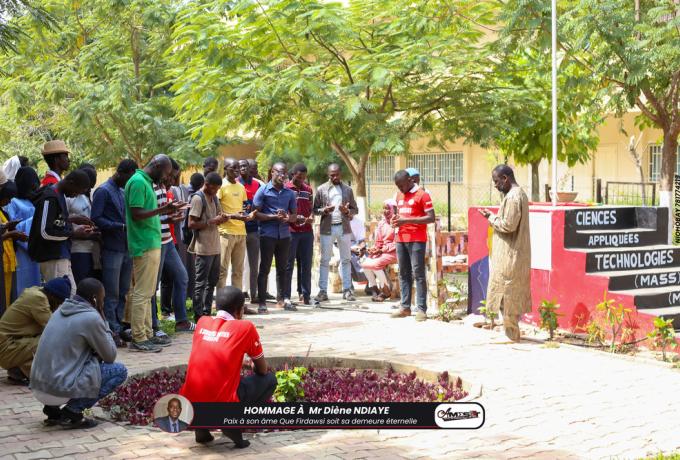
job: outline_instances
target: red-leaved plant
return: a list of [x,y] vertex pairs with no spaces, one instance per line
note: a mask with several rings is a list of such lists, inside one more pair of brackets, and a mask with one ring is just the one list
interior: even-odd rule
[[[301,401],[320,402],[430,402],[459,400],[467,395],[459,378],[450,383],[447,371],[440,374],[437,383],[427,382],[417,378],[415,372],[407,374],[397,372],[389,368],[383,376],[372,370],[362,370],[335,368],[310,368],[301,383],[305,394]],[[145,376],[131,378],[113,393],[100,401],[99,405],[110,414],[113,419],[120,421],[126,421],[134,425],[147,425],[153,423],[153,409],[157,400],[164,395],[178,392],[185,378],[185,371],[170,373],[166,371],[155,371]],[[244,370],[245,374],[252,372]],[[287,366],[281,366],[278,370]]]

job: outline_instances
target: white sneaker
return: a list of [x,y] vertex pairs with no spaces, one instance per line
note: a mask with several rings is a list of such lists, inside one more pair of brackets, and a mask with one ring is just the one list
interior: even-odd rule
[[158,337],[167,337],[168,335],[166,333],[159,329],[160,330],[155,331],[155,336]]

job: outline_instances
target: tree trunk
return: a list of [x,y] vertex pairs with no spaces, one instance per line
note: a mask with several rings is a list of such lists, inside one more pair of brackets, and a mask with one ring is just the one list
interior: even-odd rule
[[678,141],[678,133],[669,131],[664,131],[664,136],[662,152],[662,159],[660,183],[660,188],[661,192],[672,192],[674,176],[676,172],[677,151]]
[[531,163],[531,175],[532,179],[531,194],[531,200],[534,202],[542,201],[540,199],[540,187],[539,170],[540,160]]
[[353,188],[355,196],[360,197],[367,197],[366,189],[367,191],[366,184],[366,177],[365,170],[361,171],[352,174],[353,182]]

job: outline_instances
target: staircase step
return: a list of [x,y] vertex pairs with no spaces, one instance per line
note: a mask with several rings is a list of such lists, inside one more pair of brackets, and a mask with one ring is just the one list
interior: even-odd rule
[[625,291],[609,291],[612,293],[628,295],[634,297],[634,304],[637,309],[641,311],[648,309],[653,309],[667,307],[680,307],[680,288],[676,286],[669,286],[665,287],[627,290]]
[[628,247],[653,246],[667,244],[667,233],[656,229],[637,227],[630,229],[590,230],[578,230],[569,234],[565,233],[565,248],[570,249],[577,248],[592,249]]
[[621,248],[599,249],[581,249],[580,252],[586,252],[586,272],[591,273],[621,271],[656,269],[676,267],[680,267],[680,247],[665,245],[659,245],[640,248]]
[[680,286],[680,269],[673,267],[668,268],[652,269],[634,272],[634,273],[624,271],[608,272],[599,272],[596,274],[609,277],[609,289],[613,291],[622,291],[634,289],[657,288],[661,287]]
[[637,207],[633,206],[615,207],[607,207],[588,208],[574,209],[565,211],[565,240],[568,234],[580,230],[600,230],[629,229],[637,227],[650,228],[654,229],[663,228],[667,225],[668,213],[668,209],[664,207]]

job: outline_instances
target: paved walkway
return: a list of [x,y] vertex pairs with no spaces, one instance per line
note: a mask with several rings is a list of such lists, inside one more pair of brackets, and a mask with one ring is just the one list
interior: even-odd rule
[[[41,407],[27,389],[4,384],[4,372],[0,376],[0,457],[17,459],[52,458],[220,458],[295,459],[422,458],[562,459],[567,458],[638,458],[655,452],[680,450],[680,400],[676,392],[680,385],[680,371],[572,347],[546,348],[531,342],[509,345],[501,334],[465,326],[431,321],[416,323],[413,318],[389,319],[387,306],[375,306],[367,310],[307,309],[294,313],[275,312],[267,317],[255,317],[268,356],[305,355],[311,346],[311,355],[391,360],[437,371],[446,369],[472,382],[484,385],[479,401],[487,408],[486,426],[476,431],[416,430],[315,430],[251,435],[251,448],[235,451],[230,443],[220,438],[209,447],[195,445],[192,433],[168,435],[157,430],[103,422],[95,430],[67,431],[42,427]],[[132,374],[162,366],[186,363],[190,345],[190,336],[179,336],[171,347],[156,355],[131,354],[125,349],[118,354]],[[337,299],[330,305],[343,307]]]

